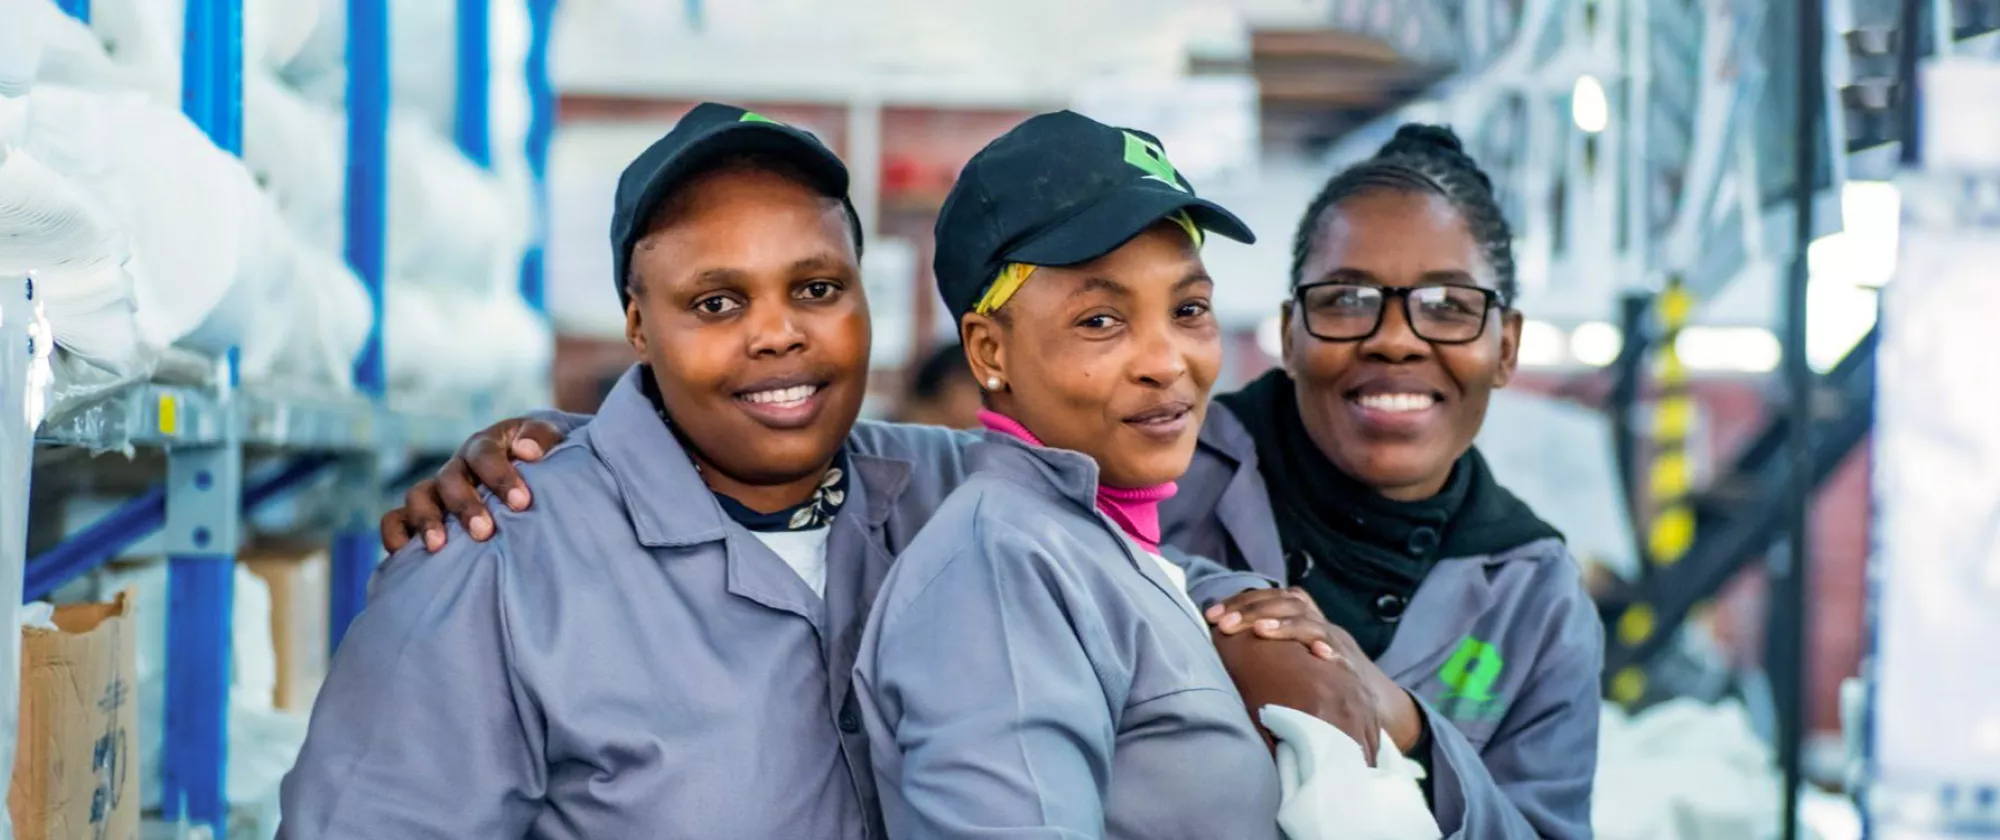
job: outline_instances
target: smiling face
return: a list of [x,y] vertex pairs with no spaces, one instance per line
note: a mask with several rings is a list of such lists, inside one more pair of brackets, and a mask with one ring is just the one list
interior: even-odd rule
[[842,204],[782,175],[747,167],[725,167],[691,180],[664,206],[631,255],[633,297],[628,307],[627,338],[652,369],[669,416],[694,449],[710,487],[756,509],[775,510],[807,498],[851,430],[862,404],[871,330],[849,221]]
[[1135,489],[1177,480],[1188,468],[1221,359],[1220,333],[1211,309],[1213,285],[1187,232],[1172,223],[1157,225],[1102,258],[1075,266],[1038,268],[997,314],[965,316],[961,329],[978,382],[1000,381],[1002,388],[988,397],[993,408],[1023,424],[1047,445],[1082,452],[1097,461],[1103,485]]
[[[1469,449],[1482,424],[1492,390],[1506,385],[1515,371],[1521,324],[1519,312],[1494,308],[1480,337],[1466,344],[1433,344],[1412,332],[1403,306],[1390,300],[1375,333],[1357,341],[1325,341],[1308,333],[1294,306],[1286,308],[1283,360],[1296,385],[1301,418],[1313,442],[1339,469],[1391,499],[1425,499],[1441,491],[1456,460]],[[1383,189],[1361,193],[1330,207],[1321,219],[1300,277],[1306,284],[1326,280],[1393,287],[1452,284],[1497,288],[1495,274],[1457,209],[1443,196],[1421,192]]]

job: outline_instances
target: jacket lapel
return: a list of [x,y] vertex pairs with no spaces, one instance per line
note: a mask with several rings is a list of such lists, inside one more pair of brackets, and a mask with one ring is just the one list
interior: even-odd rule
[[1494,597],[1486,576],[1488,557],[1444,560],[1438,563],[1419,586],[1406,611],[1389,647],[1377,661],[1378,666],[1394,681],[1407,686],[1440,667],[1492,605]]

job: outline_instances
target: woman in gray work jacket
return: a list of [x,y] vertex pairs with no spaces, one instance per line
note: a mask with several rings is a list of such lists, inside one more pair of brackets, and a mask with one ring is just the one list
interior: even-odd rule
[[[1510,233],[1485,176],[1446,129],[1407,125],[1377,155],[1333,176],[1305,214],[1294,242],[1293,295],[1286,308],[1284,368],[1215,401],[1190,468],[1161,512],[1165,542],[1177,548],[1284,579],[1309,592],[1324,614],[1353,637],[1346,651],[1376,686],[1398,747],[1429,766],[1428,794],[1446,835],[1470,838],[1589,838],[1603,631],[1560,535],[1493,480],[1473,445],[1492,389],[1504,386],[1514,371],[1521,325]],[[441,535],[447,511],[460,518],[486,515],[476,485],[504,493],[522,485],[508,455],[534,455],[561,440],[570,422],[516,418],[476,435],[436,479],[416,486],[382,524],[392,548],[416,534]],[[1467,339],[1466,314],[1478,316]]]

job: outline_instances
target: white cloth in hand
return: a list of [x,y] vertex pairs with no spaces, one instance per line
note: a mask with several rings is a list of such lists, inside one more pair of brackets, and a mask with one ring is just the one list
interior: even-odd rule
[[1422,766],[1396,752],[1388,733],[1382,733],[1376,767],[1369,767],[1359,743],[1328,722],[1290,708],[1266,704],[1258,713],[1262,724],[1278,739],[1277,760],[1283,796],[1278,823],[1288,840],[1438,840],[1442,834],[1423,797],[1419,782],[1425,775]]

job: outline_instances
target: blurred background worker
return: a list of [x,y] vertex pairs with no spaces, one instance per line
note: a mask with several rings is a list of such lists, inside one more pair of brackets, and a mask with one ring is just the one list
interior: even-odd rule
[[[956,325],[932,278],[938,209],[971,154],[1032,114],[1064,109],[1157,133],[1182,173],[1267,239],[1205,247],[1223,353],[1214,393],[1236,393],[1282,364],[1293,230],[1328,177],[1375,154],[1405,122],[1450,126],[1486,175],[1513,242],[1519,369],[1492,398],[1474,441],[1496,480],[1564,537],[1604,624],[1592,833],[1606,840],[1849,840],[1873,829],[1947,838],[2000,827],[2000,648],[1971,646],[2000,634],[2000,559],[1989,511],[2000,508],[2000,399],[1982,389],[2000,262],[2000,147],[1982,122],[2000,112],[2000,3],[1993,0],[1011,0],[1005,4],[908,0],[0,0],[0,580],[22,582],[0,612],[34,602],[104,604],[132,588],[128,699],[132,789],[100,818],[109,833],[154,818],[258,839],[276,824],[278,775],[294,761],[328,658],[361,606],[380,551],[372,525],[472,432],[543,405],[592,413],[633,358],[604,247],[619,168],[702,100],[729,101],[811,132],[850,165],[871,328],[862,417],[973,426]],[[47,683],[0,649],[0,706]],[[86,804],[22,772],[11,800]],[[33,837],[38,816],[16,812],[15,834]]]
[[892,419],[898,422],[941,426],[957,429],[975,429],[979,427],[980,389],[966,361],[962,345],[955,341],[940,346],[918,365]]

